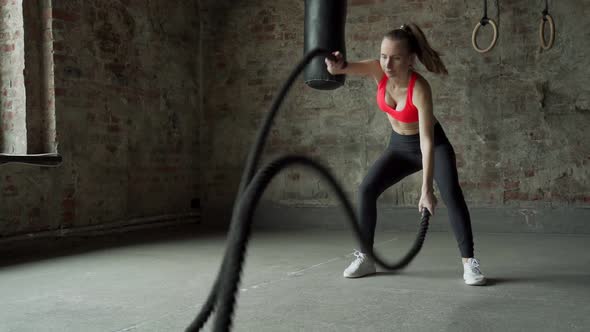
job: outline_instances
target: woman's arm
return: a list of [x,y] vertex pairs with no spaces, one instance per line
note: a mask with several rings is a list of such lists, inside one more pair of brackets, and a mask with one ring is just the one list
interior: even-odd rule
[[348,62],[347,66],[343,69],[335,69],[333,73],[330,74],[334,75],[343,74],[350,75],[371,76],[375,76],[379,77],[382,72],[381,68],[378,61],[379,60],[370,59],[368,60],[364,60],[356,62]]
[[373,59],[364,60],[356,62],[347,62],[345,67],[343,68],[345,62],[342,56],[339,52],[333,52],[334,56],[336,57],[337,61],[333,61],[327,58],[325,60],[327,67],[328,72],[333,75],[345,74],[348,75],[354,75],[371,76],[376,77],[380,79],[382,75],[382,70],[380,66],[379,60]]
[[434,154],[434,121],[432,97],[431,89],[429,83],[423,79],[417,79],[413,95],[413,103],[418,108],[419,120],[419,125],[420,145],[422,154],[423,172],[422,194],[429,193],[433,193]]

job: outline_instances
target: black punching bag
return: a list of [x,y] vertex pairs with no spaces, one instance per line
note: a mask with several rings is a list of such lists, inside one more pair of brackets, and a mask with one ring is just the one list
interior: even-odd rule
[[[345,37],[345,26],[347,7],[347,0],[305,0],[304,54],[306,54],[315,48],[320,48],[325,49],[331,52],[339,51],[346,60]],[[345,75],[332,75],[328,72],[324,61],[325,57],[317,56],[306,66],[304,73],[304,79],[306,84],[313,88],[323,90],[333,90],[343,85],[345,80]]]

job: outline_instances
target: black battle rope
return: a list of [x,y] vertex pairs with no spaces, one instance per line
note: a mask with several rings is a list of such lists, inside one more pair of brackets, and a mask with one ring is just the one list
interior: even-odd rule
[[275,176],[283,169],[293,164],[303,165],[316,171],[321,176],[326,179],[342,203],[350,223],[363,251],[381,267],[388,270],[395,270],[400,269],[408,265],[421,249],[427,232],[430,214],[427,209],[423,209],[418,235],[410,251],[397,263],[387,263],[369,246],[364,234],[360,229],[356,215],[352,206],[338,182],[331,174],[329,170],[317,162],[304,156],[290,155],[279,157],[268,163],[254,175],[254,171],[257,165],[272,122],[283,100],[297,77],[308,63],[316,56],[322,55],[330,57],[332,52],[323,49],[315,48],[304,57],[290,75],[272,104],[271,110],[267,115],[248,157],[234,206],[228,236],[228,245],[218,275],[206,301],[198,315],[185,331],[189,332],[201,330],[217,304],[218,312],[215,318],[213,332],[228,331],[231,326],[237,291],[251,229],[252,219],[256,206],[266,187]]

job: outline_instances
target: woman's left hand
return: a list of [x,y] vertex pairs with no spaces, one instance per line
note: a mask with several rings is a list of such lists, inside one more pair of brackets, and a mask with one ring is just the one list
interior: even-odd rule
[[422,195],[419,202],[419,213],[422,213],[422,208],[427,208],[432,216],[434,216],[434,212],[437,202],[437,200],[433,192],[422,192]]

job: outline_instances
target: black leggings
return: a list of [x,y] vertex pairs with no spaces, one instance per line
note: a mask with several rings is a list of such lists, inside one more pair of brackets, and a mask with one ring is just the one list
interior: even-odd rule
[[[370,241],[370,246],[373,246],[374,235],[377,215],[377,199],[385,190],[406,177],[422,169],[422,157],[419,134],[411,135],[401,135],[392,130],[390,142],[387,148],[381,156],[370,168],[359,189],[359,219],[361,229]],[[447,138],[441,125],[437,123],[434,127],[434,180],[437,184],[441,197],[448,209],[449,219],[461,253],[462,257],[473,257],[474,246],[469,212],[459,183],[454,149]]]

